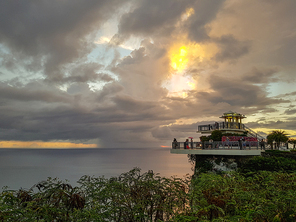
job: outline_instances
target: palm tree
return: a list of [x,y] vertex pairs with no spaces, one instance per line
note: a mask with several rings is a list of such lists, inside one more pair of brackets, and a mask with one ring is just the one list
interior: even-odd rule
[[286,143],[289,139],[286,133],[284,132],[286,131],[277,130],[272,131],[269,135],[268,133],[267,139],[267,143],[270,144],[271,144],[271,148],[273,149],[273,142],[277,143],[276,144],[276,146],[279,150],[280,144],[281,142]]
[[296,143],[296,139],[294,139],[290,138],[288,142],[292,144],[293,144],[293,149],[295,149]]

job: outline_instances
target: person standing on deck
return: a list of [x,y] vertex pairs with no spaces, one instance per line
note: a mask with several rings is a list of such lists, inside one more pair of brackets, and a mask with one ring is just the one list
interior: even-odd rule
[[228,136],[226,139],[226,144],[228,147],[229,150],[229,141],[230,143],[229,138]]
[[184,144],[184,149],[189,149],[189,140],[187,138]]
[[191,144],[191,149],[193,149],[193,138],[190,138],[191,142],[190,140]]
[[215,122],[215,126],[216,130],[219,130],[219,123],[217,122]]
[[184,149],[189,149],[189,140],[187,138],[186,141],[184,143]]
[[246,142],[245,138],[242,138],[242,141],[243,149],[246,149]]
[[177,138],[174,138],[173,143],[173,147],[175,150],[178,146],[178,143],[176,139]]
[[261,139],[260,143],[261,151],[262,149],[265,150],[265,143],[263,139]]
[[209,141],[209,148],[213,148],[213,140],[211,138]]

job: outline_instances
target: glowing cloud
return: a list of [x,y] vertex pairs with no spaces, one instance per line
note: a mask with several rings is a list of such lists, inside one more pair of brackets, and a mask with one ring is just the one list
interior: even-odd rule
[[0,148],[97,148],[97,145],[95,144],[85,144],[81,143],[61,142],[51,142],[33,141],[1,141],[0,144]]
[[187,47],[185,46],[181,46],[177,51],[176,53],[175,50],[177,50],[173,48],[171,54],[171,64],[172,68],[176,70],[178,72],[180,72],[185,69],[188,62],[187,53]]
[[[218,51],[217,46],[213,43],[203,44],[199,44],[192,42],[188,40],[186,35],[177,37],[175,41],[170,47],[168,51],[168,56],[170,60],[170,69],[171,67],[170,77],[163,86],[169,90],[169,96],[175,96],[184,98],[188,97],[188,91],[196,89],[197,84],[196,79],[197,78],[193,79],[193,77],[187,74],[186,70],[190,68],[196,68],[204,62],[211,59]],[[188,15],[189,17],[191,13],[195,12],[189,10]]]

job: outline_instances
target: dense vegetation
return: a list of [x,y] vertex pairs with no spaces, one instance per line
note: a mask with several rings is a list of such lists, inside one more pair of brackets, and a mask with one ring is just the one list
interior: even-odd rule
[[286,131],[277,130],[272,131],[270,134],[267,135],[267,143],[270,144],[272,149],[273,149],[273,143],[275,143],[275,148],[279,149],[281,143],[287,143],[289,140],[289,138],[285,132]]
[[70,185],[59,180],[50,178],[46,181],[37,184],[29,190],[24,190],[14,191],[4,190],[0,197],[0,220],[3,221],[150,221],[155,220],[166,221],[174,217],[175,214],[183,211],[188,204],[187,194],[188,194],[187,180],[183,180],[176,178],[165,178],[151,172],[141,174],[140,169],[136,168],[119,176],[108,179],[101,177],[98,178],[86,176],[82,177],[79,181],[80,186],[74,188]]
[[119,176],[107,179],[103,177],[98,178],[85,176],[78,181],[79,186],[74,187],[57,179],[50,179],[39,183],[28,190],[23,189],[16,191],[4,189],[0,195],[0,221],[183,221],[296,221],[296,163],[294,159],[289,158],[269,156],[270,157],[257,157],[245,160],[239,170],[217,174],[209,171],[205,173],[201,172],[193,177],[175,178],[164,178],[152,172],[141,173],[140,169],[136,168]]

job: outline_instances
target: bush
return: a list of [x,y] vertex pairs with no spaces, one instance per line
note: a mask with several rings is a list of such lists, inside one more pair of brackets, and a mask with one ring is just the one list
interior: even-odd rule
[[240,168],[240,172],[245,174],[248,173],[254,173],[260,171],[269,171],[286,172],[290,173],[292,172],[296,172],[296,161],[292,159],[281,157],[274,157],[276,156],[269,157],[265,157],[257,156],[259,157],[254,157],[247,160],[242,164]]
[[108,179],[101,177],[98,178],[86,176],[82,177],[79,181],[80,187],[74,187],[59,180],[50,178],[46,181],[39,183],[29,190],[9,191],[7,190],[1,193],[0,200],[0,221],[103,221],[142,221],[163,220],[167,221],[174,215],[188,206],[187,196],[188,188],[188,181],[177,178],[163,178],[151,172],[141,174],[139,167],[132,170],[119,176]]
[[264,171],[258,172],[254,177],[245,177],[237,173],[228,174],[223,176],[211,173],[203,174],[193,180],[191,184],[191,191],[189,194],[189,198],[191,206],[190,211],[184,212],[175,216],[174,221],[291,221],[295,221],[296,217],[296,178],[295,174],[279,173],[275,173]]
[[[5,189],[0,195],[0,221],[38,221],[42,222],[53,221],[118,221],[123,222],[128,221],[135,222],[141,221],[145,222],[176,221],[277,221],[296,221],[296,175],[291,173],[259,171],[251,177],[246,177],[236,172],[220,175],[212,173],[202,173],[189,181],[187,177],[183,180],[178,178],[163,178],[152,172],[142,173],[136,168],[128,172],[109,179],[84,176],[79,181],[80,187],[74,187],[59,180],[50,178],[46,181],[36,184],[32,189],[15,191]],[[282,159],[274,159],[268,163],[273,163]],[[261,160],[255,160],[259,163],[266,163]]]

